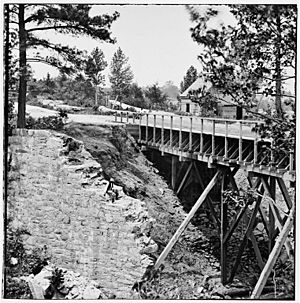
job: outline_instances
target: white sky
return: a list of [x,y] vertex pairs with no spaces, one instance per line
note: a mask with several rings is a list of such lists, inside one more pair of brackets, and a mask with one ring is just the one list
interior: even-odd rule
[[[105,55],[106,61],[110,64],[113,54],[119,46],[128,58],[134,75],[134,81],[141,86],[153,85],[156,81],[161,86],[167,81],[172,80],[177,87],[183,79],[188,68],[193,64],[199,71],[201,67],[197,57],[201,51],[200,47],[192,40],[190,30],[192,24],[189,17],[189,14],[184,5],[95,5],[91,10],[92,14],[112,13],[117,10],[121,15],[112,25],[112,36],[117,38],[117,43],[113,45],[84,37],[74,38],[65,36],[59,36],[52,32],[47,33],[49,39],[62,43],[67,43],[89,52],[97,46],[102,49]],[[58,74],[57,70],[42,64],[32,64],[35,77],[40,78],[45,77],[48,71],[53,76]],[[228,12],[220,6],[222,12],[220,19],[231,23],[232,19]],[[106,76],[109,74],[109,65],[105,72]],[[106,85],[110,84],[107,76]]]

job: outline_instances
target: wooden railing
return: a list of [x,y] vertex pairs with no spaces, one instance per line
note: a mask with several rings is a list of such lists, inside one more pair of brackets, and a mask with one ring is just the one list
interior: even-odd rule
[[[203,154],[204,150],[204,136],[210,135],[211,139],[211,156],[216,157],[216,142],[217,138],[224,137],[224,150],[223,159],[229,159],[229,142],[232,138],[238,140],[238,161],[243,162],[243,146],[245,142],[251,141],[253,145],[251,153],[253,152],[253,159],[251,162],[255,165],[259,165],[263,162],[259,160],[259,143],[263,141],[270,146],[272,145],[272,139],[266,139],[262,140],[258,133],[253,128],[258,125],[264,124],[264,121],[254,120],[240,120],[216,118],[189,116],[181,116],[167,113],[161,114],[151,114],[147,113],[143,114],[130,112],[117,112],[115,116],[115,121],[139,125],[139,141],[142,141],[142,127],[144,128],[145,134],[145,141],[149,144],[149,131],[151,127],[151,139],[154,144],[159,138],[162,151],[170,145],[170,148],[174,140],[174,133],[178,134],[178,140],[179,150],[183,150],[183,133],[187,141],[188,150],[192,150],[194,145],[193,138],[193,134],[199,134],[199,154]],[[280,164],[288,162],[289,164],[284,167],[284,170],[295,171],[295,166],[294,155],[293,151],[286,155],[275,161],[271,148],[270,163],[270,167]],[[166,130],[168,137],[166,140]],[[186,137],[188,132],[188,139]]]

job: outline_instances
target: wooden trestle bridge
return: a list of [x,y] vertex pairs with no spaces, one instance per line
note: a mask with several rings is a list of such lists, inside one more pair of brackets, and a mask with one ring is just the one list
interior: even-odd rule
[[[291,260],[294,254],[292,246],[287,235],[292,230],[295,205],[294,197],[290,195],[287,184],[294,186],[295,182],[295,160],[293,151],[286,153],[277,152],[273,149],[271,140],[264,140],[252,129],[263,121],[218,119],[188,116],[144,114],[137,120],[127,112],[116,114],[115,120],[126,123],[129,130],[143,149],[159,150],[162,156],[171,156],[171,185],[177,194],[184,188],[191,176],[196,176],[203,191],[199,198],[157,261],[155,267],[159,267],[199,207],[205,202],[208,207],[220,234],[221,254],[220,262],[222,283],[225,284],[232,281],[240,263],[241,257],[248,241],[252,242],[257,261],[262,273],[251,298],[258,297],[274,264],[282,246],[284,245]],[[241,167],[246,172],[249,187],[258,194],[256,200],[241,206],[234,218],[229,218],[228,205],[222,194],[220,200],[219,214],[214,207],[210,192],[217,182],[221,183],[221,193],[230,188],[237,191],[241,190],[233,177]],[[228,242],[242,219],[248,224],[246,230],[240,241],[240,246],[234,263],[231,267],[226,260]],[[269,260],[263,260],[254,232],[259,216],[269,240]],[[213,169],[214,175],[208,184],[203,179],[195,161],[207,163],[207,167]],[[180,169],[180,165],[188,161],[189,163],[182,179],[178,180]]]

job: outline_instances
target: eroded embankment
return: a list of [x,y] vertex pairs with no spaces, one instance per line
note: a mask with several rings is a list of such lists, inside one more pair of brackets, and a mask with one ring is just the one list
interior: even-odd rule
[[28,234],[22,235],[26,250],[31,250],[46,245],[51,256],[51,261],[58,266],[79,272],[90,279],[97,281],[99,286],[108,290],[119,298],[124,298],[130,296],[130,291],[134,282],[141,279],[147,267],[152,261],[149,255],[144,251],[153,252],[157,250],[157,246],[149,236],[148,228],[153,223],[143,201],[125,195],[122,188],[118,188],[118,198],[113,204],[109,196],[103,196],[108,182],[103,175],[103,170],[100,163],[94,160],[81,143],[65,135],[41,130],[24,130],[10,138],[8,186],[8,218],[12,220],[10,224],[10,229],[26,230]]
[[[155,260],[174,234],[186,215],[178,198],[169,187],[167,183],[160,175],[157,169],[144,156],[138,149],[134,140],[130,137],[122,126],[105,126],[83,125],[73,123],[64,128],[67,134],[83,142],[86,148],[102,166],[103,172],[107,179],[113,177],[116,183],[123,188],[125,193],[141,200],[145,203],[149,215],[153,220],[148,229],[149,234],[158,246],[158,251],[147,253]],[[199,247],[200,241],[204,246],[211,241],[197,228],[191,224],[179,240],[164,263],[165,268],[161,274],[158,284],[155,282],[148,285],[143,289],[144,297],[155,298],[155,297],[173,299],[192,299],[199,298],[205,291],[208,297],[214,296],[220,298],[217,293],[222,287],[220,282],[219,261],[206,250],[195,249],[195,243]],[[203,278],[209,289],[208,291],[203,288]],[[205,220],[208,227],[213,228],[210,222]]]

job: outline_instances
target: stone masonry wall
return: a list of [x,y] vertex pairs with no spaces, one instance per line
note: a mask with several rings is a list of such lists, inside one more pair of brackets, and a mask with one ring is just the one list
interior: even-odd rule
[[73,148],[63,147],[67,136],[53,132],[42,130],[19,130],[9,141],[9,149],[10,167],[8,189],[8,217],[13,217],[15,226],[26,228],[31,234],[24,238],[27,250],[46,245],[52,257],[52,261],[58,265],[81,273],[86,276],[99,282],[103,287],[108,289],[119,298],[125,298],[129,296],[130,290],[134,282],[142,277],[146,268],[152,261],[146,252],[154,252],[158,246],[148,237],[147,229],[151,223],[143,202],[124,195],[123,190],[119,190],[120,198],[113,202],[103,195],[107,182],[101,174],[101,165],[94,160],[79,141],[68,139],[73,144]]

